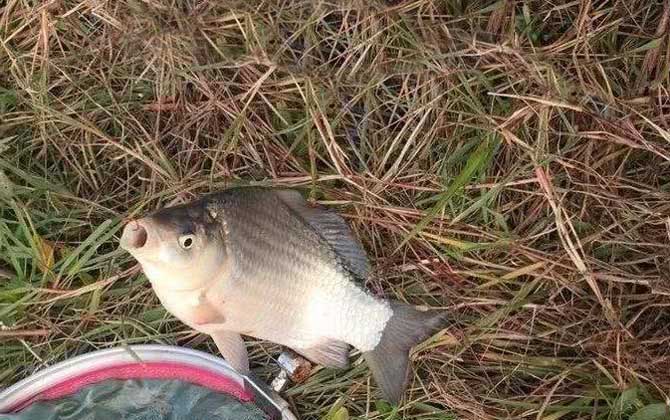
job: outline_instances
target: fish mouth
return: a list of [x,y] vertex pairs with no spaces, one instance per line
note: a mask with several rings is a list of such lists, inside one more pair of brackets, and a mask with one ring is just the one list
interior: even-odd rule
[[146,246],[149,241],[149,231],[147,228],[147,222],[143,219],[138,220],[132,220],[125,225],[120,241],[120,247],[132,253],[133,252],[139,251]]

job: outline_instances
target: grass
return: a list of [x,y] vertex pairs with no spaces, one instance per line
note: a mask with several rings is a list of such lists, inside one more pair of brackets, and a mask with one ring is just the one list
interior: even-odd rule
[[[285,394],[303,418],[440,419],[660,419],[669,417],[670,371],[670,4],[666,1],[343,1],[184,1],[127,0],[102,2],[6,0],[0,8],[0,385],[7,385],[57,361],[95,349],[134,343],[171,343],[216,352],[212,341],[186,328],[163,310],[133,260],[117,248],[120,225],[127,217],[212,190],[248,183],[302,187],[311,198],[336,208],[349,220],[376,267],[368,286],[377,294],[448,310],[452,319],[447,329],[415,350],[411,386],[406,403],[396,411],[378,401],[365,364],[355,352],[351,371],[316,370],[306,383],[292,385]],[[253,365],[267,378],[276,371],[277,345],[249,341]]]

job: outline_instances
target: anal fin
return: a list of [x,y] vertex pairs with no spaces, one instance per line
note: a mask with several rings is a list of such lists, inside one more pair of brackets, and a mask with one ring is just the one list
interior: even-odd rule
[[327,367],[343,369],[349,367],[349,355],[350,345],[344,342],[335,340],[329,340],[308,348],[293,348],[293,350],[315,363]]

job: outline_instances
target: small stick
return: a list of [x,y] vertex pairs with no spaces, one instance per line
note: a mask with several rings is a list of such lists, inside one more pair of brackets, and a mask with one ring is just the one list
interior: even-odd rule
[[39,329],[35,330],[0,330],[0,339],[10,339],[26,337],[41,336],[46,336],[50,334],[50,330],[46,329]]

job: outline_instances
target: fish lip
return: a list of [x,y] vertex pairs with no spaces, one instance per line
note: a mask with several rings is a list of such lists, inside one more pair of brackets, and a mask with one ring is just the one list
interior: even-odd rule
[[142,251],[143,249],[150,248],[150,243],[153,242],[148,233],[153,229],[149,229],[148,223],[143,219],[139,219],[137,220],[132,220],[127,223],[124,228],[120,239],[119,246],[123,249],[131,253],[137,253]]

